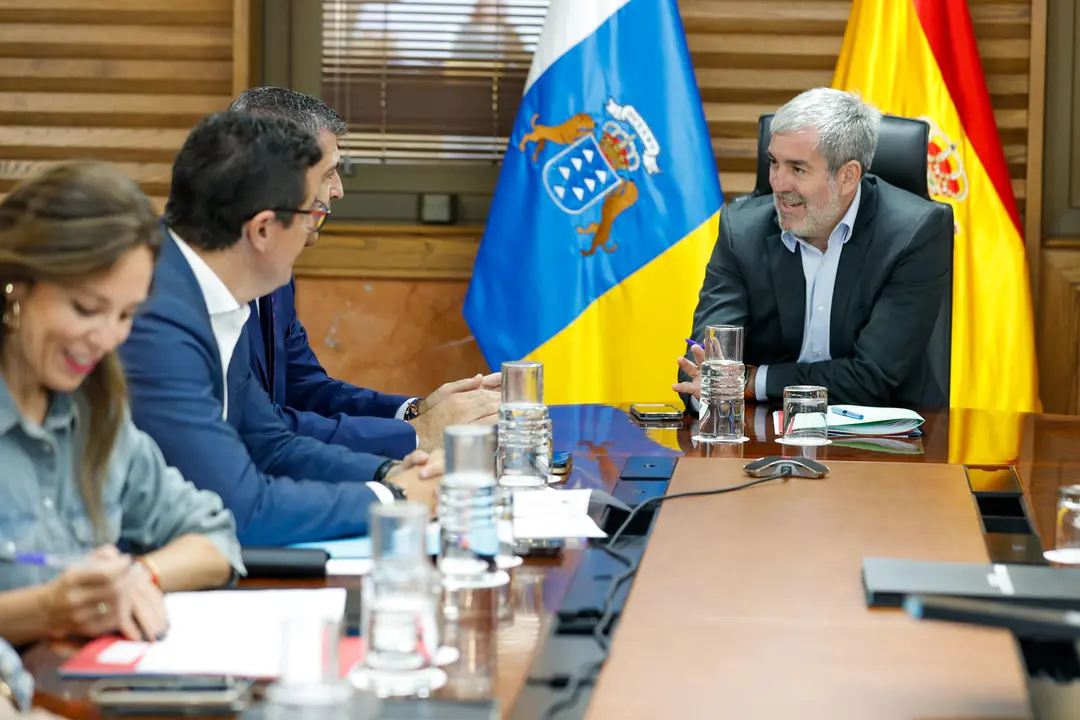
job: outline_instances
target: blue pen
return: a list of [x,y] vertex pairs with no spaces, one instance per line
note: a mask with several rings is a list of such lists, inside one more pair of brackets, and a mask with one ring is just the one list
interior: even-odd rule
[[80,562],[85,562],[85,557],[78,555],[20,551],[16,550],[14,544],[9,542],[0,545],[0,562],[15,564],[64,569]]
[[832,411],[837,414],[846,417],[858,420],[864,419],[864,415],[860,414],[841,408],[837,408],[833,407]]
[[700,343],[692,339],[688,338],[684,339],[687,343],[698,347],[704,349],[704,346]]

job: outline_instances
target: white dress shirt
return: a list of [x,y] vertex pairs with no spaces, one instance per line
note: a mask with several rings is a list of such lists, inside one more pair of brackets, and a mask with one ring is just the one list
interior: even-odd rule
[[249,305],[239,303],[228,288],[203,259],[185,242],[170,230],[171,235],[189,264],[199,286],[210,317],[212,331],[219,350],[222,366],[224,394],[222,418],[227,420],[228,398],[228,388],[227,379],[228,369],[237,344],[250,314]]
[[[844,245],[850,239],[861,198],[861,183],[848,209],[829,237],[826,250],[822,252],[806,241],[785,230],[780,237],[790,252],[800,251],[806,289],[803,340],[797,363],[813,363],[831,360],[830,345],[831,315],[833,294],[840,256]],[[768,366],[763,364],[757,368],[753,393],[758,401],[768,400],[766,393]]]
[[[201,257],[185,242],[170,230],[171,235],[190,266],[199,287],[210,316],[211,327],[221,358],[224,388],[222,418],[227,420],[228,396],[227,374],[230,364],[250,312],[248,304],[239,302],[224,283]],[[393,492],[382,483],[368,482],[369,486],[380,501],[385,503],[394,502]]]

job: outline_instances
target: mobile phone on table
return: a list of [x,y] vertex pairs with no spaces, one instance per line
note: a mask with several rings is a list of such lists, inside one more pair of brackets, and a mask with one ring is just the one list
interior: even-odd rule
[[552,454],[552,463],[551,474],[558,476],[566,476],[572,471],[572,453],[568,451],[554,451]]
[[683,415],[683,411],[672,405],[668,404],[632,404],[630,407],[630,414],[637,420],[643,422],[672,421],[678,421],[682,419]]
[[89,692],[90,701],[105,713],[130,715],[181,714],[207,715],[212,714],[232,715],[242,711],[251,703],[253,681],[249,679],[220,676],[194,676],[190,677],[130,677],[101,679],[92,685]]

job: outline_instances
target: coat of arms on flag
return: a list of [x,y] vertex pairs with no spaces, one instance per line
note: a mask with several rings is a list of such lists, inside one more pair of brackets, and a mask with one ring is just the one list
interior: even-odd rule
[[568,145],[544,164],[542,171],[544,186],[550,198],[559,209],[570,215],[579,215],[603,200],[599,221],[577,227],[578,234],[592,234],[591,247],[581,250],[582,256],[592,256],[599,248],[610,254],[619,247],[611,237],[615,219],[638,200],[638,188],[631,176],[643,166],[648,176],[660,172],[657,162],[660,146],[649,126],[633,106],[622,106],[610,98],[605,108],[608,118],[598,129],[596,120],[588,113],[579,113],[556,125],[538,124],[539,114],[534,114],[530,122],[531,130],[523,135],[517,149],[524,153],[530,143],[535,143],[532,158],[534,164],[547,144]]

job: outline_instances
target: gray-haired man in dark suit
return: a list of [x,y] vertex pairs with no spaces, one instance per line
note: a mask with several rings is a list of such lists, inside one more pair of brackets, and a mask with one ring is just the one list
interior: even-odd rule
[[[703,341],[706,325],[724,324],[744,326],[743,355],[747,368],[746,397],[760,401],[781,399],[785,386],[807,384],[827,387],[830,403],[932,407],[947,405],[948,391],[930,369],[926,349],[951,279],[953,218],[950,207],[921,198],[867,173],[877,145],[882,114],[852,93],[820,87],[802,93],[777,111],[772,121],[769,157],[772,193],[723,208],[719,236],[706,272],[693,322],[693,339]],[[701,391],[697,365],[705,358],[696,346],[690,357],[679,358],[679,382],[673,387],[694,407]]]

